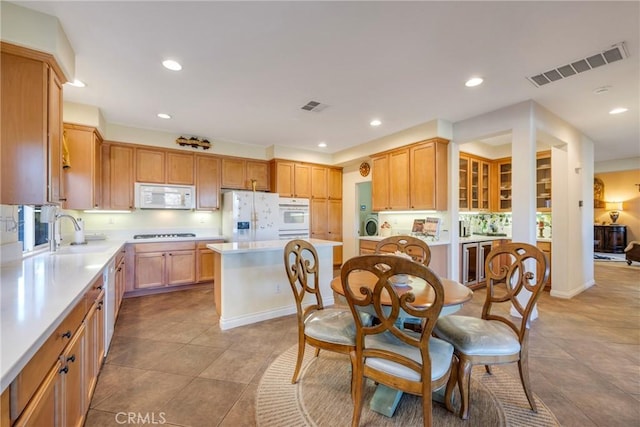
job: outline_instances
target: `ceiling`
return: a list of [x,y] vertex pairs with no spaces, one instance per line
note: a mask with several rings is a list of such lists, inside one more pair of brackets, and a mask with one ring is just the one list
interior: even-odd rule
[[[216,140],[269,146],[278,145],[334,153],[434,119],[455,122],[530,99],[571,123],[595,142],[595,161],[640,156],[640,65],[640,2],[595,2],[311,2],[126,2],[18,1],[14,3],[58,17],[76,54],[76,77],[88,85],[83,89],[65,86],[64,100],[100,107],[106,122]],[[630,57],[538,88],[525,78],[603,51],[618,42],[625,42]],[[170,57],[184,65],[180,73],[164,69],[160,63]],[[307,112],[300,108],[312,100],[328,105],[322,112]],[[472,89],[463,84],[472,76],[483,76],[485,83]],[[613,107],[626,107],[630,111],[615,116],[607,114]],[[155,117],[160,111],[172,115],[169,121]],[[607,93],[594,94],[595,88],[609,86]],[[373,118],[383,121],[377,128],[368,124]],[[316,145],[322,141],[328,145],[323,150]]]

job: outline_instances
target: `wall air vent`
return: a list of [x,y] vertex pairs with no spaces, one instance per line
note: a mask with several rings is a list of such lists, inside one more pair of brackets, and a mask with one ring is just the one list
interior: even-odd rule
[[565,78],[617,61],[627,58],[628,56],[624,42],[620,42],[601,52],[590,56],[573,61],[570,63],[538,74],[526,78],[537,87],[539,87],[561,79]]
[[323,110],[329,106],[316,101],[309,101],[306,105],[302,106],[301,109],[307,111],[319,112]]

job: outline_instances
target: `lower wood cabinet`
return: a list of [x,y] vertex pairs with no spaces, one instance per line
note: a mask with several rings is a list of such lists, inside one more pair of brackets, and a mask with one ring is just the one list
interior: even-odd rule
[[213,282],[214,280],[214,263],[215,261],[214,252],[206,247],[207,244],[222,243],[223,240],[216,241],[198,242],[197,247],[196,270],[196,283]]
[[548,290],[551,288],[551,263],[552,259],[551,242],[541,241],[537,241],[536,245],[546,256],[549,267],[549,275],[547,281],[545,285],[545,289]]
[[[80,301],[41,346],[5,392],[2,401],[3,425],[41,427],[45,426],[68,427],[81,427],[84,423],[85,419],[105,354],[104,339],[104,293],[101,274]],[[9,414],[8,421],[6,417],[7,406]]]

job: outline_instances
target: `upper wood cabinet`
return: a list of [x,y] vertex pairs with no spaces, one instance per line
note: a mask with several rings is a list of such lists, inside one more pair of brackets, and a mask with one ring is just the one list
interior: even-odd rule
[[195,155],[196,173],[196,209],[209,210],[215,210],[220,208],[220,158],[209,155]]
[[272,181],[273,191],[278,193],[282,197],[288,197],[311,198],[312,194],[311,181],[311,169],[312,165],[308,164],[291,161],[275,160],[271,161]]
[[496,160],[497,178],[496,184],[498,189],[493,193],[497,195],[497,210],[502,211],[511,211],[512,203],[512,169],[511,158],[506,158]]
[[374,211],[395,210],[447,210],[447,184],[448,156],[447,149],[448,141],[440,138],[435,138],[372,156],[372,206]]
[[492,199],[493,187],[495,186],[492,181],[492,161],[464,153],[460,153],[460,161],[459,204],[460,210],[481,211],[489,211],[493,206]]
[[311,165],[311,198],[320,198],[324,199],[328,198],[328,170],[325,166]]
[[342,199],[342,168],[329,168],[328,185],[328,195],[330,200]]
[[1,165],[0,204],[33,204],[60,203],[64,201],[65,197],[62,169],[62,85],[65,80],[61,71],[52,55],[13,45],[5,42],[1,42],[0,76],[2,97],[0,119],[1,125]]
[[105,209],[124,210],[129,210],[134,208],[134,176],[133,172],[134,158],[134,147],[127,144],[121,144],[103,143],[103,151],[102,173],[103,171],[102,192],[103,206]]
[[194,185],[194,155],[191,153],[186,153],[170,150],[136,147],[136,182],[185,185]]
[[93,127],[64,123],[64,136],[69,155],[70,162],[69,167],[64,169],[64,184],[67,195],[66,200],[63,205],[65,209],[74,209],[81,210],[98,208],[102,207],[102,138],[96,128]]
[[255,160],[249,160],[241,158],[223,157],[221,160],[222,176],[221,181],[221,187],[229,189],[252,190],[252,181],[256,182],[256,190],[265,191],[270,191],[270,180],[269,163],[265,161]]

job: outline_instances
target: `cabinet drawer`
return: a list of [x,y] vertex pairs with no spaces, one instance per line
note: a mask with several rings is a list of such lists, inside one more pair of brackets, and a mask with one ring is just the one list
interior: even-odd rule
[[133,244],[133,246],[135,253],[148,252],[162,252],[184,250],[194,250],[196,246],[196,242],[192,241],[187,242],[155,243]]
[[73,335],[80,325],[87,311],[86,300],[83,298],[55,330],[26,365],[10,386],[11,390],[11,417],[13,421],[24,409],[36,390],[44,379],[47,373],[56,362],[65,347],[71,340]]
[[362,251],[367,251],[366,253],[374,253],[377,243],[377,241],[367,240],[360,240],[360,249],[361,253],[365,253],[365,252]]

